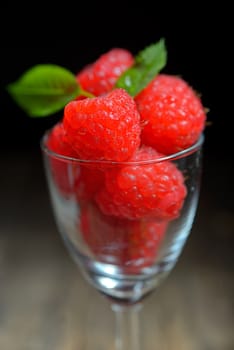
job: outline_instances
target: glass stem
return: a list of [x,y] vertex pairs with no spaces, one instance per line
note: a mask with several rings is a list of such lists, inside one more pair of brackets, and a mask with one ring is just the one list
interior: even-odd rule
[[116,321],[115,328],[116,326],[115,333],[115,350],[142,350],[141,345],[141,341],[140,330],[141,328],[139,324],[140,316],[139,314],[142,308],[142,304],[136,304],[128,306],[125,306],[117,304],[113,304],[112,309],[115,314],[115,323]]

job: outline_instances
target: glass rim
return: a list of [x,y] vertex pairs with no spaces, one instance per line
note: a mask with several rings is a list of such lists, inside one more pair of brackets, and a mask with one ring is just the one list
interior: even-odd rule
[[202,147],[205,137],[203,132],[197,141],[191,146],[178,152],[168,155],[164,155],[155,159],[155,158],[150,159],[146,160],[134,161],[122,161],[100,160],[93,160],[76,158],[68,156],[62,155],[51,150],[47,147],[46,143],[48,136],[52,129],[48,129],[44,134],[41,139],[40,144],[42,151],[49,156],[67,162],[79,163],[88,164],[92,164],[117,165],[144,165],[162,162],[165,161],[171,161],[186,157],[194,153]]

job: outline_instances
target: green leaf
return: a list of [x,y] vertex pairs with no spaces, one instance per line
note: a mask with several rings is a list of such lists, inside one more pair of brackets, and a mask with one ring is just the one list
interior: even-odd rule
[[152,79],[163,69],[166,64],[167,60],[167,53],[164,39],[162,39],[156,43],[149,46],[143,50],[139,52],[135,58],[135,64],[127,70],[121,75],[116,84],[116,87],[125,89],[130,95],[135,96],[143,89],[147,86]]
[[62,109],[70,101],[80,94],[80,89],[75,76],[71,72],[64,68],[53,64],[41,64],[33,67],[27,71],[16,81],[8,85],[7,89],[9,93],[18,105],[31,117],[44,117],[54,113]]

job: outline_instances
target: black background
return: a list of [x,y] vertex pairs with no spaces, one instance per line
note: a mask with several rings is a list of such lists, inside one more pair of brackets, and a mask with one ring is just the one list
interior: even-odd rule
[[206,151],[215,156],[222,152],[223,156],[230,156],[232,147],[232,125],[231,110],[228,110],[228,86],[231,67],[230,53],[232,44],[231,33],[230,11],[224,3],[220,6],[205,7],[196,2],[185,5],[177,5],[166,4],[159,9],[157,3],[154,10],[150,4],[113,3],[103,2],[97,3],[58,6],[56,8],[35,4],[35,8],[28,6],[24,10],[21,5],[12,7],[6,5],[2,14],[1,31],[2,35],[1,64],[1,132],[0,144],[1,150],[37,148],[40,139],[45,129],[51,126],[61,115],[62,111],[48,118],[36,119],[30,119],[17,107],[5,91],[5,86],[14,81],[27,69],[38,63],[52,63],[64,66],[76,74],[84,65],[93,61],[101,54],[113,47],[123,47],[129,49],[134,54],[148,45],[164,37],[166,41],[168,53],[168,63],[163,72],[180,75],[187,81],[201,94],[204,106],[209,109],[208,120],[211,125],[206,130]]

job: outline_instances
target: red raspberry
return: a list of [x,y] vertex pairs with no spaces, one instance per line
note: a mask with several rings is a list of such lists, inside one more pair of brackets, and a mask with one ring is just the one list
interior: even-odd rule
[[152,147],[165,154],[171,154],[182,150],[194,144],[198,139],[205,126],[206,115],[200,99],[189,85],[185,81],[178,77],[161,74],[157,76],[146,88],[135,97],[136,102],[143,122],[144,128],[142,132],[142,139],[143,143]]
[[80,169],[79,176],[76,176],[75,183],[74,182],[75,194],[78,201],[84,201],[91,200],[104,184],[104,173],[96,168],[93,168],[82,165],[80,165]]
[[97,96],[111,91],[120,75],[134,63],[134,59],[131,53],[124,49],[119,48],[115,48],[100,56],[94,63],[87,66],[80,72],[77,75],[77,79],[82,88],[87,91]]
[[[52,171],[52,175],[54,180],[60,191],[63,195],[68,195],[72,192],[73,188],[73,176],[71,176],[75,171],[74,166],[69,165],[69,163],[56,158],[52,156],[50,158],[50,164]],[[60,155],[71,157],[77,157],[77,153],[73,150],[69,144],[67,143],[66,136],[62,123],[57,123],[52,129],[48,136],[47,145],[48,149]]]
[[95,205],[90,202],[88,204],[81,207],[80,220],[79,224],[80,226],[80,231],[86,244],[87,244],[90,250],[95,256],[98,259],[104,262],[106,262],[118,264],[122,264],[123,258],[123,253],[126,248],[125,239],[125,230],[121,231],[117,226],[118,220],[119,219],[104,215]]
[[168,221],[164,220],[154,220],[150,221],[144,220],[138,220],[136,221],[128,221],[127,230],[127,249],[125,254],[124,263],[125,267],[146,267],[153,264],[155,262],[157,255],[168,225]]
[[55,124],[48,135],[47,145],[48,149],[60,155],[71,157],[77,157],[77,154],[69,144],[67,141],[65,130],[64,130],[62,122],[58,122],[60,123]]
[[89,98],[78,101],[72,101],[67,104],[64,110],[64,117],[63,122],[64,128],[67,134],[67,139],[70,144],[75,149],[82,159],[95,160],[99,160],[124,161],[131,157],[138,147],[140,143],[140,135],[141,131],[140,122],[140,117],[133,99],[124,89],[116,89],[104,96],[93,98]]
[[[178,217],[183,204],[184,199],[186,195],[186,189],[183,176],[179,169],[172,162],[166,161],[158,162],[156,161],[151,164],[143,165],[126,165],[119,168],[120,169],[113,168],[106,172],[105,185],[101,191],[97,193],[95,199],[103,213],[123,218],[133,219],[153,216],[161,219],[165,219],[169,220]],[[130,161],[136,161],[157,160],[161,155],[155,150],[147,146],[143,146]]]
[[168,224],[167,221],[163,221],[151,220],[153,221],[141,220],[131,221],[108,216],[104,215],[96,206],[92,204],[81,208],[80,225],[80,230],[84,240],[95,257],[97,259],[103,262],[116,264],[122,267],[129,268],[135,267],[142,268],[150,265],[155,261],[158,250],[166,230]]

